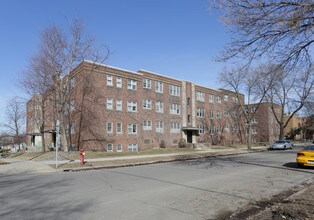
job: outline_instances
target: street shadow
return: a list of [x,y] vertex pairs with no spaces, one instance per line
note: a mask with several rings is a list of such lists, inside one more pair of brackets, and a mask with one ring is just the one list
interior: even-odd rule
[[294,168],[302,170],[314,170],[314,167],[307,166],[299,167],[298,166],[296,162],[290,162],[283,165],[283,166],[291,168]]

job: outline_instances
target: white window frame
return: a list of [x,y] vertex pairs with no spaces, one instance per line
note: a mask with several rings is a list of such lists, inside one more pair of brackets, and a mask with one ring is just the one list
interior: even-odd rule
[[143,99],[143,109],[151,110],[152,108],[152,100],[144,99]]
[[122,103],[122,100],[121,99],[117,99],[116,102],[116,111],[122,111],[122,105],[123,107]]
[[107,86],[113,86],[113,76],[111,75],[107,75]]
[[128,134],[137,134],[137,124],[129,123],[128,124]]
[[152,121],[150,120],[144,120],[143,123],[143,130],[152,130]]
[[202,118],[206,117],[205,116],[205,109],[201,108],[197,108],[197,117]]
[[[111,143],[107,143],[107,152],[113,152],[113,144]],[[110,147],[109,148],[109,146],[110,146]]]
[[152,80],[145,78],[143,80],[143,88],[150,89],[151,89],[152,81]]
[[113,110],[113,99],[109,98],[107,98],[106,106],[107,110]]
[[196,100],[198,101],[205,102],[205,93],[201,91],[196,91]]
[[210,109],[210,119],[214,119],[215,117],[214,110]]
[[203,124],[199,124],[198,127],[198,133],[200,134],[204,134],[205,132],[205,125]]
[[171,122],[170,134],[171,133],[180,133],[181,129],[181,124],[178,122]]
[[163,133],[164,131],[164,122],[162,121],[156,121],[156,132],[159,133]]
[[138,144],[128,144],[128,152],[137,152],[138,150]]
[[127,106],[128,112],[137,112],[137,102],[132,101],[128,101],[128,108]]
[[209,95],[209,103],[214,103],[214,95],[210,94]]
[[228,95],[224,95],[224,101],[227,102],[229,101],[229,99]]
[[216,96],[216,103],[221,103],[221,97],[220,96]]
[[[113,123],[111,122],[107,122],[106,127],[107,133],[109,134],[113,133]],[[109,126],[110,124],[110,128]]]
[[180,86],[172,85],[170,85],[170,95],[180,97]]
[[116,77],[116,87],[118,88],[122,88],[122,78],[120,77]]
[[136,90],[137,88],[137,81],[132,79],[128,79],[128,85],[127,86],[128,90]]
[[159,113],[164,113],[164,103],[161,101],[156,101],[156,105],[155,103],[156,108],[156,112]]
[[120,122],[119,121],[116,125],[116,133],[118,134],[122,134],[123,132],[122,128],[123,129],[122,127],[122,123]]
[[222,118],[222,115],[221,111],[217,111],[217,118],[220,119]]
[[180,115],[180,105],[179,104],[171,103],[170,106],[170,114],[176,115]]
[[123,150],[123,145],[120,143],[118,143],[117,146],[117,152],[122,152]]
[[159,81],[155,81],[155,92],[159,93],[163,93],[163,82]]

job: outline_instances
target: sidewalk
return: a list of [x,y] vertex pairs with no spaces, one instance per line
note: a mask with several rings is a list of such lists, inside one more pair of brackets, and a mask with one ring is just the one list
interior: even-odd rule
[[144,155],[120,156],[103,158],[91,159],[85,159],[85,164],[81,165],[79,160],[58,160],[58,169],[56,169],[56,160],[51,160],[35,161],[31,160],[13,159],[1,158],[1,160],[9,164],[0,165],[0,175],[16,174],[35,173],[43,173],[69,171],[76,171],[96,169],[122,167],[140,165],[164,162],[187,160],[215,156],[238,154],[241,154],[250,152],[263,151],[268,148],[264,146],[259,147],[255,147],[250,151],[245,148],[241,148],[215,149],[195,149],[195,151],[186,153],[178,153],[160,154]]

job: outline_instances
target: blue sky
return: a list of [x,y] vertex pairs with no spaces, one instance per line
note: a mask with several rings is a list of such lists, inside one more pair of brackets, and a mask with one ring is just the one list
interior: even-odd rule
[[25,96],[16,83],[22,71],[28,64],[29,58],[37,49],[39,41],[39,32],[52,23],[62,27],[66,27],[66,18],[71,19],[78,17],[82,19],[86,26],[87,32],[96,38],[96,44],[104,44],[109,47],[112,53],[106,64],[134,71],[143,69],[169,76],[194,82],[201,85],[213,88],[219,88],[217,81],[217,73],[222,69],[223,65],[213,61],[213,57],[218,53],[228,39],[226,32],[222,23],[218,21],[217,14],[208,10],[209,0],[80,0],[2,0],[0,11],[0,26],[1,30],[0,39],[0,58],[1,62],[0,69],[0,98],[0,121],[2,121],[4,105],[11,96]]

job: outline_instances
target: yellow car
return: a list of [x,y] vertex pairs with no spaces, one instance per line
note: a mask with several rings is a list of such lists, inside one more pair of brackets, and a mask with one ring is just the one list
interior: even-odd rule
[[314,168],[314,145],[309,145],[311,146],[307,146],[302,150],[300,150],[297,154],[296,162],[297,162],[298,167],[309,166],[313,166]]

